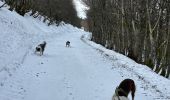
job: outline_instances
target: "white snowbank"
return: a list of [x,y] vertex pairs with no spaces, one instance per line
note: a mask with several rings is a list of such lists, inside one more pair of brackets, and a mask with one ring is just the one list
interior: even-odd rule
[[[64,25],[57,27],[54,25],[48,26],[42,22],[42,18],[35,19],[27,15],[23,17],[19,15],[15,12],[10,11],[5,8],[1,8],[0,11],[0,78],[0,99],[5,100],[10,100],[14,97],[17,98],[20,94],[22,95],[21,99],[14,99],[17,100],[23,100],[25,97],[24,93],[25,93],[27,89],[29,98],[35,99],[32,95],[38,91],[39,97],[40,99],[42,95],[47,97],[51,96],[65,98],[66,93],[70,95],[66,98],[72,99],[68,97],[70,96],[79,98],[83,99],[79,99],[73,98],[73,99],[78,100],[90,100],[82,98],[83,94],[84,93],[88,94],[86,98],[93,98],[96,100],[104,100],[110,98],[113,93],[114,89],[121,79],[132,77],[137,83],[137,98],[156,98],[155,96],[160,97],[157,99],[164,98],[166,100],[170,100],[170,80],[158,75],[146,66],[137,63],[123,55],[107,49],[100,45],[90,41],[91,34],[82,30],[75,28],[70,25]],[[48,54],[42,57],[38,57],[32,54],[35,46],[45,40],[51,46],[47,48]],[[63,45],[66,39],[70,39],[72,48],[65,48]],[[55,91],[51,93],[46,93],[42,91],[44,86],[50,88],[49,92],[50,91]],[[104,61],[99,54],[100,52],[107,59]],[[62,91],[61,94],[55,94],[56,91]],[[51,86],[48,81],[55,82]],[[79,38],[81,34],[86,34],[81,37],[82,41]],[[83,43],[82,42],[83,41],[92,47],[90,47]],[[43,76],[37,77],[40,74],[44,74]],[[148,95],[145,96],[141,93],[145,93]],[[78,63],[78,66],[73,65]],[[122,73],[125,76],[121,77]],[[55,52],[57,48],[58,52]],[[75,59],[71,59],[72,56]],[[66,60],[69,63],[65,63]],[[29,90],[32,91],[30,94]],[[64,99],[58,99],[61,100],[66,100]],[[0,1],[0,6],[2,3]],[[16,74],[15,72],[19,70]],[[114,79],[114,84],[112,83]],[[70,83],[72,88],[70,88]],[[75,95],[77,93],[80,95]],[[35,92],[35,88],[37,89]],[[148,90],[145,88],[149,88]],[[26,83],[29,82],[30,84]],[[67,85],[69,86],[62,86]]]
[[163,95],[167,95],[169,99],[170,97],[170,80],[159,75],[152,71],[149,67],[145,65],[139,64],[127,57],[112,50],[109,50],[102,46],[102,45],[94,43],[93,41],[90,41],[91,37],[91,33],[86,33],[86,34],[82,36],[82,40],[86,43],[88,44],[97,50],[99,50],[102,54],[106,56],[111,60],[112,60],[114,64],[112,65],[119,67],[121,67],[130,71],[131,72],[133,72],[138,78],[147,83],[151,87],[155,89]]
[[[51,26],[49,26],[38,19],[39,18],[35,19],[34,18],[29,16],[28,14],[23,17],[18,14],[14,11],[10,12],[7,8],[8,7],[4,7],[0,9],[0,53],[0,83],[3,83],[3,79],[4,80],[9,76],[11,76],[11,71],[15,71],[23,62],[26,56],[31,49],[35,47],[38,43],[43,41],[47,39],[48,38],[54,38],[58,35],[64,33],[62,33],[68,27],[68,26],[69,25],[56,27],[55,25]],[[1,5],[4,3],[0,2],[0,6]],[[57,32],[62,32],[60,33]]]

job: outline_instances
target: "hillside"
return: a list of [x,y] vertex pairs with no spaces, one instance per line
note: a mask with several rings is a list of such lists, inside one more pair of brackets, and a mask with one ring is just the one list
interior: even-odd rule
[[[5,8],[1,8],[0,11],[0,48],[0,100],[111,100],[111,98],[114,93],[115,89],[123,79],[130,78],[134,80],[137,88],[136,93],[135,100],[170,100],[170,80],[158,75],[151,70],[146,66],[137,63],[127,57],[113,51],[105,49],[104,47],[93,42],[89,41],[90,33],[86,32],[71,25],[66,24],[62,24],[59,26],[53,25],[49,26],[45,23],[42,23],[43,18],[41,17],[35,19],[29,16],[29,13],[23,17],[19,15],[15,12],[10,12]],[[47,41],[47,46],[43,56],[40,56],[34,53],[36,45],[43,41]],[[71,48],[65,48],[65,43],[68,39],[71,43]]]

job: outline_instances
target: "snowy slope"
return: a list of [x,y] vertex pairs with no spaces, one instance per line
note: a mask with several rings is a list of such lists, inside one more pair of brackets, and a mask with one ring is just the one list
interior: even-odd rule
[[[57,27],[54,25],[50,27],[43,23],[39,20],[28,16],[28,15],[24,17],[20,16],[14,12],[10,12],[5,7],[0,10],[0,55],[0,100],[110,100],[113,94],[115,89],[123,79],[130,78],[134,80],[136,84],[137,88],[135,100],[170,100],[170,80],[160,76],[151,71],[150,69],[143,65],[138,64],[126,57],[113,51],[105,49],[105,48],[88,40],[90,33],[84,31],[76,28],[70,25],[65,25]],[[36,45],[44,40],[47,41],[47,48],[46,48],[43,56],[39,56],[34,54],[34,49]],[[71,47],[69,48],[64,47],[67,40],[71,41]]]
[[76,8],[78,17],[83,19],[87,18],[86,13],[86,12],[89,8],[81,1],[83,0],[73,0],[73,1],[76,6],[75,5]]
[[[0,55],[0,82],[3,86],[3,81],[7,79],[8,77],[12,75],[12,72],[19,68],[22,63],[23,63],[26,56],[30,50],[32,50],[36,44],[45,40],[48,38],[51,38],[60,34],[57,30],[63,31],[66,29],[62,28],[58,27],[58,28],[54,26],[50,26],[50,27],[38,20],[32,18],[28,16],[25,16],[25,18],[19,15],[15,12],[11,12],[9,11],[5,8],[1,8],[0,11]],[[4,3],[0,2],[0,6],[1,5]]]

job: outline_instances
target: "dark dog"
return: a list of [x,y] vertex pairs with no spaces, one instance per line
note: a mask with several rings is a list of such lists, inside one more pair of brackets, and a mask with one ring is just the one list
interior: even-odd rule
[[45,40],[43,43],[39,44],[36,48],[35,53],[38,52],[40,53],[40,56],[43,55],[44,49],[45,51],[46,44]]
[[67,41],[66,43],[66,47],[70,47],[70,41]]
[[136,88],[135,83],[132,79],[127,79],[123,80],[117,88],[116,87],[115,93],[112,98],[112,100],[129,100],[128,97],[128,95],[131,91],[132,100],[134,100]]

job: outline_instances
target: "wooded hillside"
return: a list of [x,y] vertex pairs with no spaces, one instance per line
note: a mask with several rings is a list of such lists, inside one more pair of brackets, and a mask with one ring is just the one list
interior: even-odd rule
[[156,72],[168,78],[170,74],[170,0],[83,0],[91,8],[87,12],[87,20],[89,25],[89,29],[92,33],[92,40],[107,47],[107,48],[112,49],[129,57],[136,61],[136,62],[148,65],[152,69]]
[[39,15],[43,16],[45,17],[44,21],[46,21],[48,18],[49,22],[50,20],[49,25],[53,23],[57,23],[58,24],[62,21],[69,23],[75,26],[80,27],[80,20],[77,16],[77,13],[75,7],[73,3],[73,0],[2,0],[4,1],[10,6],[9,10],[14,10],[20,14],[20,15],[24,16],[26,12],[32,11],[32,16],[37,17]]

